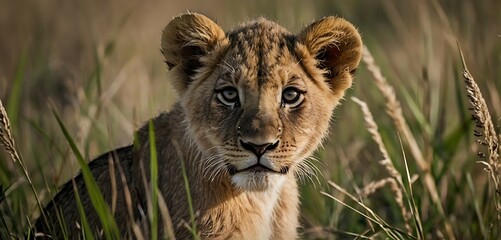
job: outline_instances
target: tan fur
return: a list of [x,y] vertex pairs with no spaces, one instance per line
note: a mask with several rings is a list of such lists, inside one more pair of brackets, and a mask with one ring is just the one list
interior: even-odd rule
[[[159,165],[159,189],[166,201],[174,226],[176,237],[180,239],[191,238],[185,224],[189,222],[188,202],[182,175],[181,161],[185,164],[194,208],[197,213],[196,222],[201,237],[206,239],[297,239],[299,207],[299,198],[296,180],[297,175],[304,174],[305,164],[304,159],[311,155],[327,132],[332,112],[347,88],[351,86],[352,75],[360,60],[362,42],[357,30],[345,20],[334,17],[327,17],[314,22],[297,35],[268,20],[262,18],[242,25],[227,33],[211,20],[201,14],[187,13],[174,18],[163,31],[161,48],[170,72],[173,84],[179,95],[178,102],[169,113],[164,113],[152,120],[155,131]],[[133,188],[132,205],[146,210],[145,190],[140,172],[149,173],[150,152],[148,124],[138,131],[138,144],[118,151],[118,156],[115,160],[126,167],[127,184]],[[70,233],[75,234],[74,222],[80,221],[74,204],[58,196],[72,197],[71,189],[66,186],[55,199],[69,220]],[[101,174],[107,167],[103,167],[93,171],[104,192],[109,193],[109,178]],[[116,215],[118,222],[129,222],[121,225],[121,230],[125,236],[132,221],[125,216]],[[97,221],[87,200],[85,206],[92,221]],[[299,98],[303,101],[288,101],[285,97],[288,93]],[[126,209],[123,202],[117,202],[117,213]],[[222,93],[237,94],[237,98],[224,98]],[[110,154],[100,157],[94,162],[105,161]],[[88,199],[86,192],[81,190],[81,199]],[[50,214],[54,207],[50,205],[47,209]],[[99,229],[98,224],[93,222],[94,229]],[[141,211],[134,211],[136,219]],[[75,179],[81,184],[81,176]]]

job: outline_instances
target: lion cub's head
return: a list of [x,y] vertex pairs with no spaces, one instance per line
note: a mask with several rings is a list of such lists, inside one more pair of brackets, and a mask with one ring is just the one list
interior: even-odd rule
[[302,161],[316,149],[327,132],[332,112],[347,88],[351,86],[352,75],[360,61],[362,46],[360,35],[350,23],[340,18],[328,17],[319,20],[308,26],[297,35],[266,19],[261,19],[242,25],[226,34],[214,21],[200,14],[188,13],[174,18],[163,31],[161,47],[165,60],[173,75],[173,84],[180,96],[180,101],[187,118],[188,132],[205,156],[200,165],[209,180],[218,177],[231,178],[234,187],[244,190],[265,190],[282,182],[286,175],[298,172],[301,168]]

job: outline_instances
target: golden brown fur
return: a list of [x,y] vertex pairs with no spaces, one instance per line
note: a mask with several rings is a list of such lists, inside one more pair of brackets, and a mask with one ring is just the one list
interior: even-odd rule
[[[195,211],[197,215],[196,222],[201,237],[211,239],[297,239],[299,197],[296,182],[297,174],[304,174],[305,160],[316,149],[327,132],[332,112],[347,88],[351,86],[352,75],[360,60],[362,42],[357,30],[345,20],[334,17],[327,17],[312,23],[297,35],[268,20],[262,18],[242,25],[227,33],[211,20],[201,14],[187,13],[174,18],[163,31],[161,48],[170,71],[173,85],[179,94],[178,101],[169,113],[164,113],[153,119],[159,163],[159,189],[167,204],[174,226],[176,237],[180,239],[191,238],[185,224],[189,221],[188,203],[181,171],[181,161],[185,164]],[[121,149],[116,159],[124,168],[131,191],[135,217],[139,217],[137,206],[146,211],[146,195],[140,172],[149,173],[150,152],[148,124],[138,131],[138,146]],[[66,186],[54,201],[63,211],[71,233],[76,235],[74,222],[80,221],[74,202],[63,198],[72,196],[71,188]],[[107,167],[92,170],[104,192],[109,193],[109,179]],[[116,214],[117,222],[123,223],[120,230],[125,234],[132,220],[124,215]],[[87,199],[85,206],[95,229],[99,228],[90,204]],[[125,203],[119,201],[116,208],[126,212]],[[54,213],[54,203],[47,207],[49,215]],[[94,161],[107,162],[108,154]],[[81,190],[81,198],[88,199],[86,192]],[[77,177],[76,182],[82,185],[81,177]],[[44,229],[40,222],[39,228]]]

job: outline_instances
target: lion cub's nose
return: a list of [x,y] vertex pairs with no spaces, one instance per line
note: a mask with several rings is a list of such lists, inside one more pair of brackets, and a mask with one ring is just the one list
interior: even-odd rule
[[267,151],[273,150],[274,149],[278,146],[279,142],[279,141],[274,142],[276,143],[255,144],[251,142],[245,142],[241,140],[240,141],[240,142],[243,148],[252,152],[256,155],[258,159]]

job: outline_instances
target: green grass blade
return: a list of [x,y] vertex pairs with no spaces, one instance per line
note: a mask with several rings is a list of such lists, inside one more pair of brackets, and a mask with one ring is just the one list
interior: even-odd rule
[[151,239],[156,240],[158,237],[158,194],[157,196],[158,188],[158,165],[157,156],[156,141],[153,123],[150,119],[149,124],[149,132],[150,154],[150,158],[151,190],[152,213],[151,214]]
[[84,239],[93,240],[94,240],[94,237],[90,228],[89,225],[85,212],[84,208],[79,195],[77,187],[74,181],[73,182],[73,188],[78,208],[79,213],[81,218],[81,226],[83,233],[83,235]]
[[423,129],[428,136],[432,136],[432,128],[430,124],[427,120],[425,116],[421,111],[418,105],[415,100],[411,97],[410,93],[404,87],[400,87],[400,92],[406,101],[406,102],[409,107],[409,108],[422,129]]
[[[67,225],[62,211],[60,207],[59,209],[55,202],[53,202],[54,206],[56,209],[56,217],[59,225],[59,229],[58,230],[62,231],[63,238],[66,240],[67,239],[69,239],[68,234]],[[51,229],[54,229],[54,227],[51,223]]]
[[3,189],[3,187],[0,183],[0,203],[2,203],[3,199],[4,201],[5,195]]
[[195,215],[191,196],[189,183],[187,174],[184,160],[183,155],[177,142],[174,141],[173,144],[175,147],[177,151],[180,158],[182,170],[182,173],[186,191],[189,210],[191,225],[192,225],[190,230],[193,236],[193,239],[197,239],[196,240],[200,239],[198,233],[195,219]]
[[60,156],[64,156],[64,152],[58,144],[54,139],[55,138],[51,137],[49,133],[47,133],[45,129],[34,121],[35,120],[30,119],[26,119],[26,121],[31,128],[36,132],[40,134],[46,141],[46,143],[52,147],[54,147],[57,152]]
[[476,198],[477,195],[475,191],[475,187],[470,173],[467,173],[466,176],[469,188],[473,197],[472,202],[472,203],[474,207],[475,213],[478,219],[480,227],[481,232],[483,236],[483,239],[488,239],[487,231],[484,224],[483,217],[481,212],[479,203]]
[[27,51],[24,51],[20,58],[19,64],[17,66],[13,83],[7,103],[7,113],[11,121],[12,129],[17,129],[19,117],[19,114],[21,94],[22,83],[24,76],[27,60],[27,55],[28,57]]
[[68,132],[57,113],[53,109],[53,113],[63,133],[79,164],[81,168],[81,173],[83,177],[85,184],[87,190],[92,204],[95,209],[102,224],[104,233],[107,239],[119,239],[119,231],[113,216],[108,206],[105,201],[103,196],[94,179],[91,171],[89,167],[86,163],[82,155],[78,149],[75,143]]
[[419,212],[419,209],[416,203],[416,197],[414,196],[414,192],[412,186],[412,182],[410,174],[409,167],[406,156],[400,136],[399,137],[399,141],[404,162],[405,166],[405,172],[406,174],[404,178],[407,185],[408,190],[404,188],[403,188],[409,207],[411,211],[412,217],[414,221],[415,229],[418,235],[418,239],[426,239],[425,232],[424,234],[423,226]]
[[461,141],[465,138],[467,138],[470,133],[471,132],[463,130],[466,128],[470,128],[473,123],[472,119],[467,121],[463,121],[456,126],[442,141],[437,141],[438,143],[433,146],[435,154],[439,155],[440,158],[443,159],[442,163],[444,164],[440,172],[436,176],[437,182],[441,181],[446,175],[450,171],[450,167],[454,162],[454,156],[461,151],[459,149]]
[[[348,204],[328,193],[321,191],[321,194],[330,198],[334,200],[340,204],[346,207],[362,216],[367,220],[380,227],[378,228],[386,233],[385,234],[391,239],[416,239],[414,237],[409,235],[402,231],[395,228],[388,224],[371,209],[361,202],[356,201],[357,205],[358,205],[365,209],[369,213],[366,214],[352,206]],[[401,235],[407,236],[405,238]],[[331,182],[331,186],[333,186]]]
[[[10,219],[13,219],[12,216],[11,210],[9,206],[6,206],[5,208],[7,212],[4,212],[3,207],[0,208],[0,216],[2,224],[0,233],[0,237],[3,239],[8,239],[8,237],[6,236],[12,235],[10,227],[11,224],[12,226],[11,221],[8,217],[10,217]],[[5,204],[8,205],[7,201]]]

